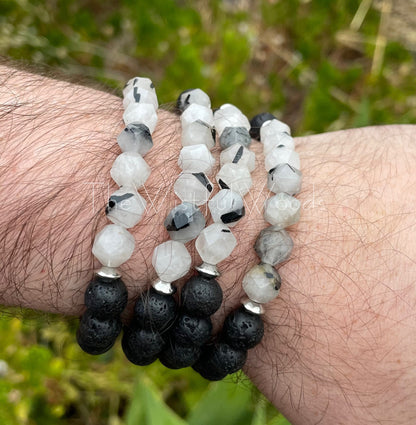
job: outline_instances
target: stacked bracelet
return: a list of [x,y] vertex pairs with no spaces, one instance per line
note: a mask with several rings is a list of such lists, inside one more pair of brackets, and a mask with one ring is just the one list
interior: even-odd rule
[[112,347],[122,328],[120,315],[127,305],[127,290],[116,268],[129,259],[134,251],[135,243],[133,236],[126,230],[139,222],[145,210],[146,202],[136,190],[145,183],[150,174],[150,168],[143,158],[153,145],[151,134],[156,124],[158,103],[154,87],[148,78],[134,78],[128,82],[123,92],[125,97],[123,103],[126,108],[123,117],[126,126],[117,139],[123,153],[116,158],[110,172],[111,176],[120,188],[110,196],[105,212],[107,216],[113,223],[106,226],[96,235],[92,250],[93,254],[103,266],[88,285],[84,299],[87,308],[81,319],[77,334],[77,341],[82,349],[91,354],[102,354]]

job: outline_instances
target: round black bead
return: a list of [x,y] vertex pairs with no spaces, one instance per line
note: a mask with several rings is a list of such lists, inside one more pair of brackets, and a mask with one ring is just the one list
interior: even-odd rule
[[163,294],[158,292],[152,288],[142,294],[135,304],[134,313],[134,321],[141,327],[161,332],[169,328],[173,322],[176,316],[176,311],[177,307],[175,299],[172,295]]
[[183,308],[192,316],[202,317],[206,317],[211,315],[217,311],[221,305],[223,296],[221,287],[215,279],[210,279],[200,275],[193,277],[186,282],[182,289],[181,296]]
[[249,312],[243,306],[241,308],[229,314],[226,319],[223,326],[222,333],[224,341],[234,348],[242,350],[246,350],[252,348],[260,342],[264,333],[264,325],[260,316]]
[[114,318],[100,319],[93,315],[93,313],[87,310],[82,317],[77,332],[77,341],[82,350],[90,354],[95,355],[101,354],[109,350],[114,344],[122,328],[122,324],[120,318]]
[[181,344],[188,345],[202,346],[204,344],[209,340],[212,330],[212,323],[209,317],[195,317],[184,313],[179,316],[172,333],[172,338]]
[[84,298],[87,309],[94,314],[94,316],[101,318],[116,317],[120,315],[127,305],[128,293],[125,285],[121,279],[112,279],[98,276],[89,283]]
[[172,369],[176,369],[183,368],[191,366],[196,362],[199,357],[201,351],[200,347],[193,345],[183,345],[177,341],[171,340],[166,346],[162,352],[159,357],[161,363],[166,367]]
[[265,112],[255,115],[250,121],[250,125],[251,127],[249,132],[251,137],[257,140],[260,140],[260,129],[263,123],[269,120],[276,119],[276,117],[270,113],[269,112]]
[[157,332],[147,329],[132,326],[126,329],[125,329],[122,340],[122,348],[128,360],[136,365],[144,366],[153,363],[158,357],[164,346],[164,341],[161,335]]

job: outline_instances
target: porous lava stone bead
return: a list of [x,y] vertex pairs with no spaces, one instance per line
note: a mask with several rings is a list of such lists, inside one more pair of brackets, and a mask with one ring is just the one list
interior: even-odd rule
[[268,112],[264,112],[256,115],[250,120],[250,125],[251,127],[249,132],[251,137],[259,141],[260,141],[260,129],[263,123],[269,120],[276,119],[276,117],[272,114]]
[[198,360],[193,366],[194,370],[198,372],[203,378],[214,381],[223,379],[226,375],[237,372],[239,370],[244,366],[247,356],[247,351],[235,349],[223,342],[221,342],[214,345],[207,346]]
[[165,342],[160,334],[149,329],[145,329],[137,327],[131,326],[125,329],[122,340],[122,348],[128,360],[136,365],[144,366],[153,363],[158,357],[164,346]]
[[134,313],[134,319],[137,324],[144,328],[156,331],[163,331],[170,327],[176,316],[176,311],[177,307],[175,299],[172,295],[163,294],[158,292],[152,288],[142,294],[135,304]]
[[172,338],[177,342],[184,345],[190,345],[201,346],[207,342],[211,335],[212,327],[212,323],[209,317],[196,317],[183,313],[179,317],[173,329]]
[[193,277],[186,282],[182,289],[181,296],[182,306],[190,315],[200,317],[206,317],[211,315],[217,311],[221,305],[223,297],[222,290],[220,286],[216,280],[204,277],[204,276],[199,275]]
[[96,355],[101,354],[109,350],[114,344],[122,328],[122,324],[119,318],[110,318],[102,319],[98,318],[91,312],[87,310],[82,317],[77,332],[77,341],[82,350],[89,354]]
[[223,325],[222,334],[224,341],[234,348],[242,350],[246,350],[252,348],[260,342],[264,333],[264,325],[260,316],[249,312],[243,307],[242,307],[228,315]]
[[199,357],[201,350],[201,348],[195,345],[184,345],[172,339],[167,344],[159,357],[160,362],[166,367],[172,369],[176,369],[183,368],[191,366],[196,362]]
[[121,279],[113,279],[97,276],[88,285],[84,298],[86,307],[94,316],[99,318],[116,317],[120,315],[127,305],[128,294],[125,285]]

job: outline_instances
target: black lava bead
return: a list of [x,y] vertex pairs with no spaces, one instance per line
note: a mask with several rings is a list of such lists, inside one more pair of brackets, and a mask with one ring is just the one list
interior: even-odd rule
[[177,341],[173,340],[169,341],[159,357],[161,363],[166,367],[172,369],[176,369],[183,368],[191,366],[196,362],[199,357],[201,351],[200,347],[193,345],[185,345],[181,344]]
[[77,334],[77,341],[82,350],[90,354],[95,355],[101,354],[109,350],[114,344],[122,328],[122,324],[119,318],[114,318],[100,319],[93,315],[93,313],[87,310],[81,318]]
[[192,316],[202,317],[206,317],[211,315],[217,311],[221,305],[223,296],[221,287],[215,279],[210,279],[200,275],[193,277],[186,282],[182,289],[181,296],[183,308]]
[[223,326],[222,334],[224,341],[234,348],[242,350],[246,350],[252,348],[260,342],[264,333],[264,325],[260,316],[249,312],[243,307],[242,307],[228,315]]
[[212,330],[212,323],[209,317],[205,317],[203,318],[191,316],[183,312],[178,319],[173,329],[172,336],[173,339],[178,342],[185,345],[190,345],[201,346],[209,340]]
[[151,288],[140,296],[140,297],[136,302],[134,310],[134,320],[141,327],[161,332],[169,328],[175,319],[177,306],[174,297],[171,295],[162,294]]
[[276,117],[270,113],[269,112],[265,112],[255,115],[250,121],[250,125],[251,127],[249,132],[251,137],[257,140],[260,140],[260,129],[263,123],[269,120],[276,119]]
[[121,279],[111,279],[98,276],[90,282],[85,293],[85,297],[84,297],[86,308],[98,318],[116,317],[120,315],[127,305],[128,294],[125,285]]
[[247,351],[243,350],[237,350],[223,342],[214,345],[206,346],[202,354],[193,367],[200,375],[206,379],[214,381],[223,379],[226,375],[237,372],[239,370],[244,366],[247,356]]
[[164,346],[164,341],[161,335],[157,332],[148,329],[144,329],[137,327],[130,327],[125,329],[122,340],[122,348],[128,360],[136,365],[144,366],[153,363],[158,357]]

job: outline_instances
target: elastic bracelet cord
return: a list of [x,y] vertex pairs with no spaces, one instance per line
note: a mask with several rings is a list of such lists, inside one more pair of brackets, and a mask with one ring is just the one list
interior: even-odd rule
[[112,178],[119,187],[110,197],[105,210],[106,216],[113,224],[107,225],[96,235],[92,249],[92,253],[102,265],[88,286],[84,298],[86,310],[81,318],[77,334],[77,342],[83,350],[90,354],[101,354],[109,350],[114,344],[122,329],[120,316],[127,304],[128,294],[117,268],[131,257],[135,246],[134,237],[126,230],[136,225],[141,219],[146,207],[146,202],[137,191],[145,183],[151,171],[143,156],[154,146],[151,134],[156,126],[158,102],[153,83],[147,78],[132,78],[123,89],[125,110],[123,117],[126,126],[117,139],[122,152],[115,160],[110,172]]
[[221,332],[216,341],[206,345],[200,357],[193,367],[202,376],[209,380],[219,380],[243,367],[247,356],[247,351],[260,343],[264,333],[264,325],[261,316],[264,312],[263,304],[271,301],[278,295],[281,284],[281,277],[274,267],[289,259],[294,243],[285,228],[298,222],[300,217],[300,201],[293,197],[301,190],[302,175],[300,171],[300,162],[298,154],[294,150],[294,141],[290,134],[290,128],[269,113],[264,113],[255,116],[251,121],[250,136],[262,142],[265,155],[265,168],[268,173],[267,188],[276,194],[266,201],[264,209],[264,219],[272,225],[261,231],[257,238],[254,248],[261,262],[253,267],[243,277],[242,286],[248,298],[242,299],[242,306],[229,314],[226,318]]

